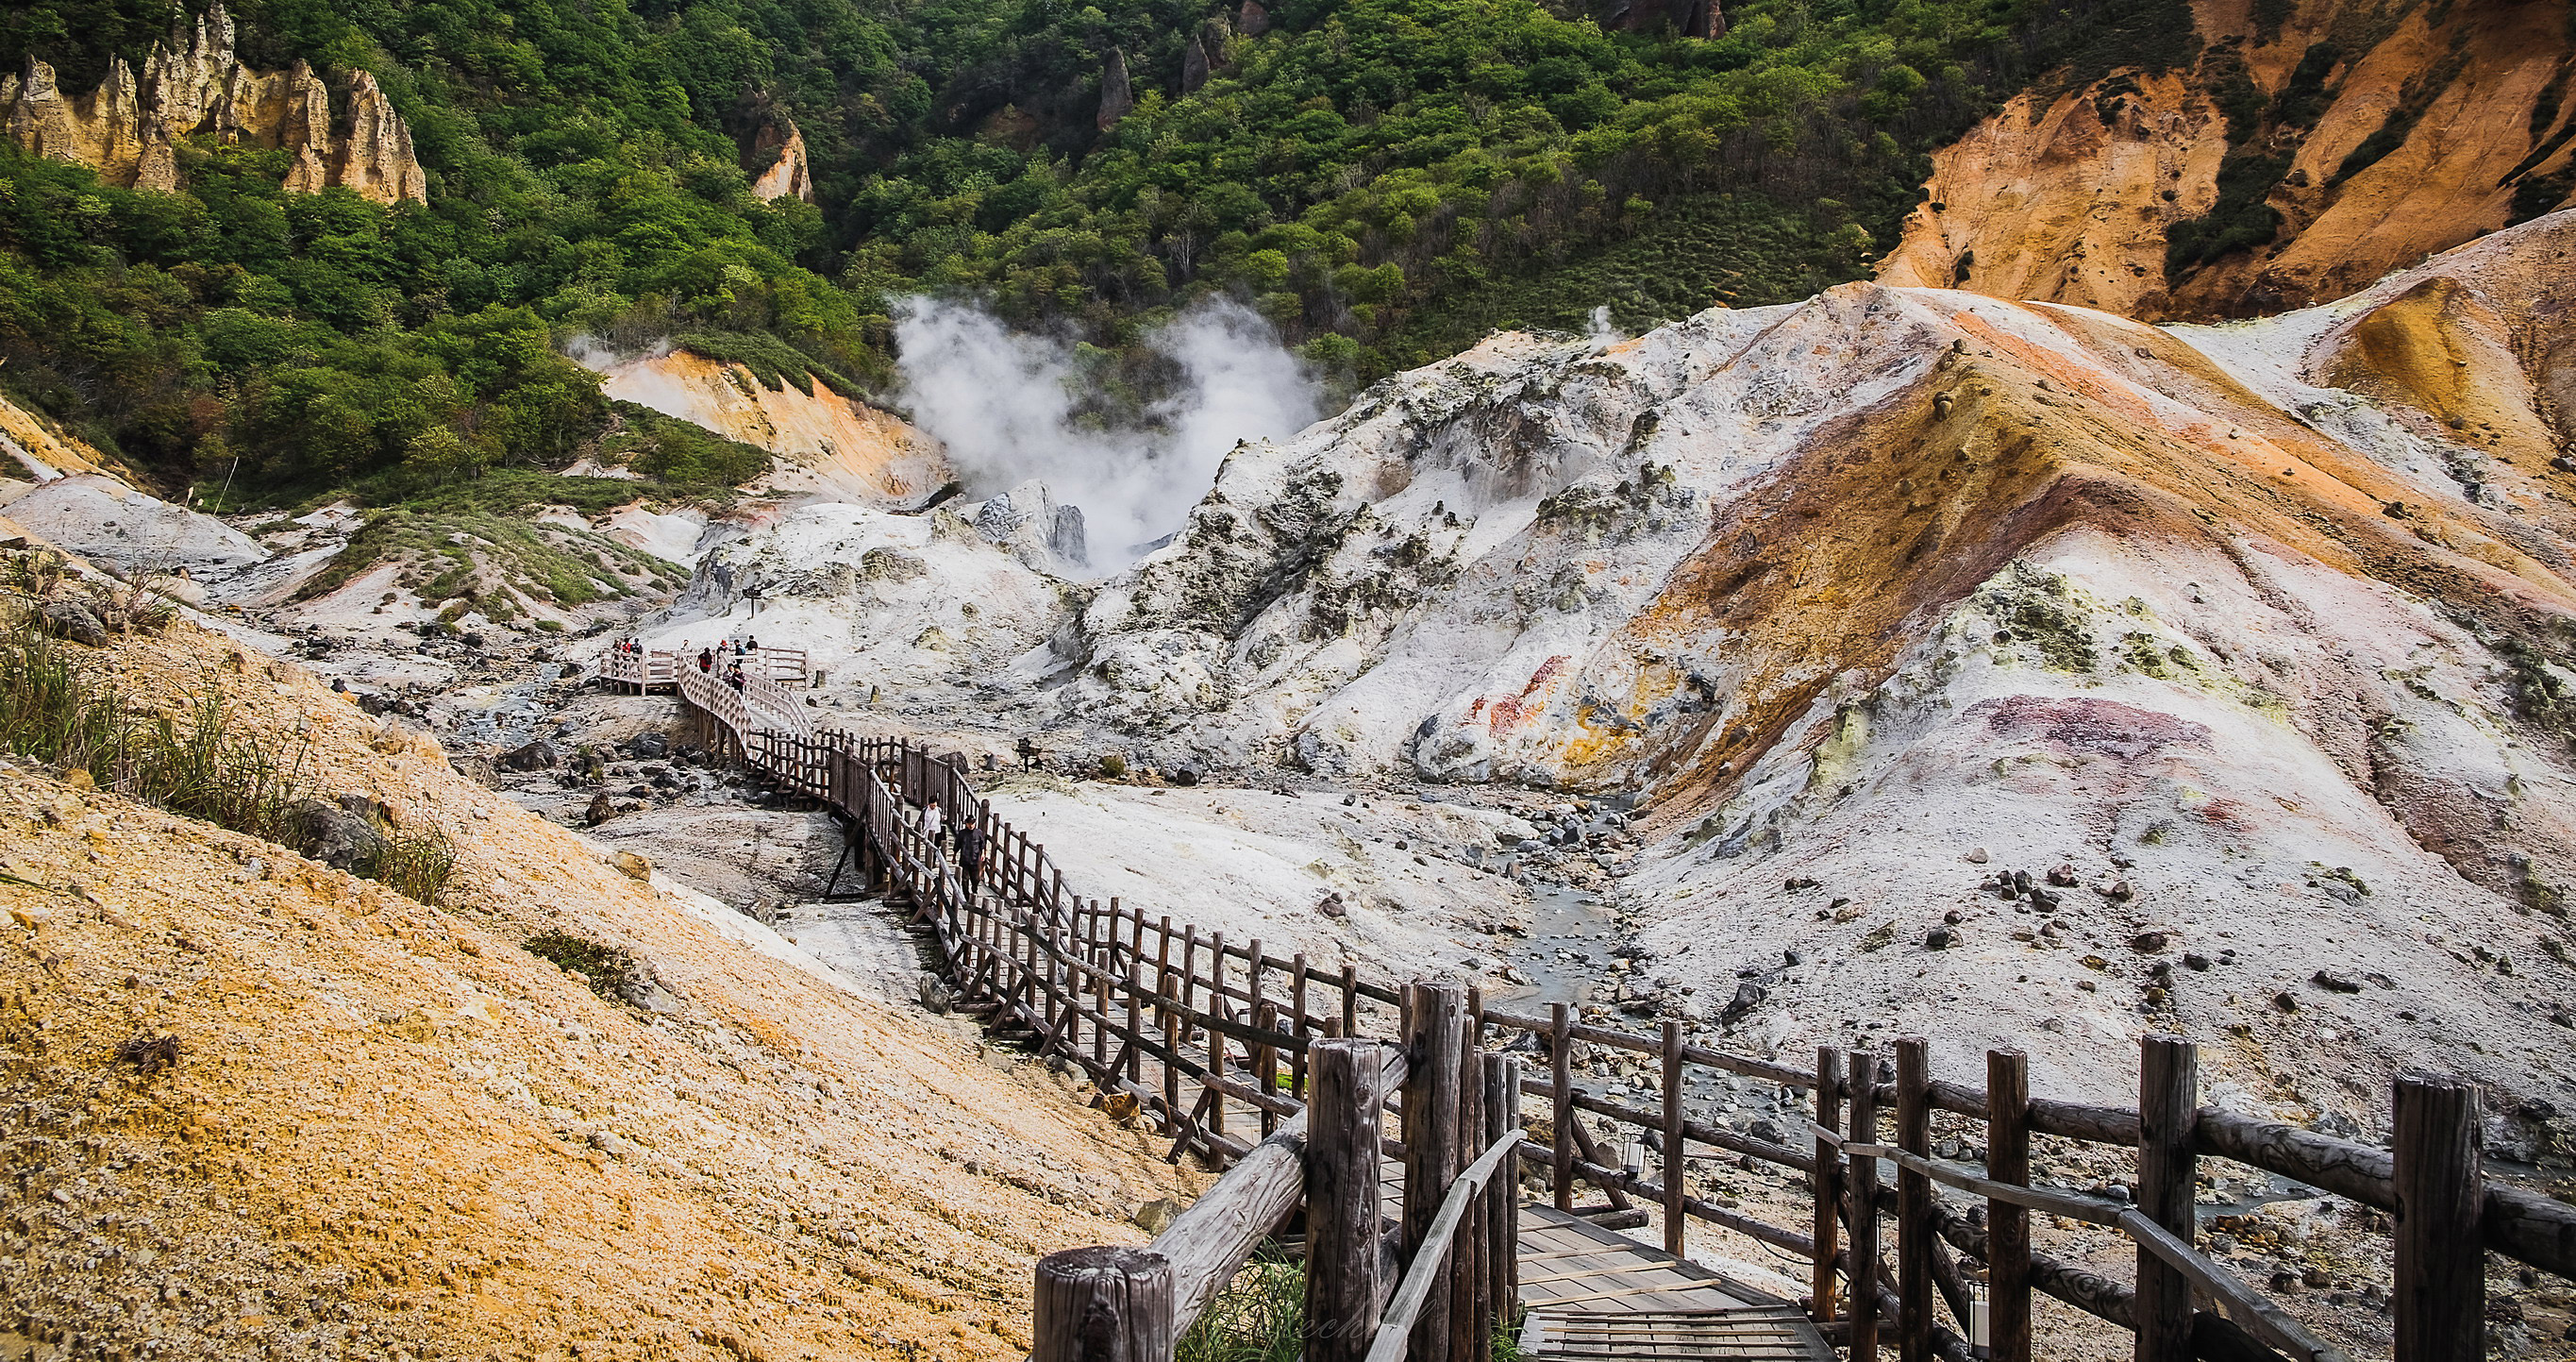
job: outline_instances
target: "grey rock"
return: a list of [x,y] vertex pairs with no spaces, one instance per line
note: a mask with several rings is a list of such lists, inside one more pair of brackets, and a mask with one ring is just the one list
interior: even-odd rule
[[502,769],[517,772],[530,772],[551,768],[560,763],[561,754],[553,744],[542,739],[537,739],[503,754],[495,762]]
[[636,757],[649,760],[667,757],[671,750],[668,738],[659,732],[647,731],[636,735],[628,744],[631,751]]
[[2311,981],[2316,986],[2331,992],[2344,993],[2359,993],[2364,986],[2359,982],[2342,975],[2321,969],[2314,974]]
[[97,614],[84,604],[70,601],[51,601],[42,606],[39,613],[45,628],[57,636],[91,647],[106,647],[110,641],[109,632]]
[[312,845],[312,857],[338,870],[353,872],[376,863],[390,850],[390,844],[369,820],[335,804],[317,800],[305,800],[292,811],[294,826]]

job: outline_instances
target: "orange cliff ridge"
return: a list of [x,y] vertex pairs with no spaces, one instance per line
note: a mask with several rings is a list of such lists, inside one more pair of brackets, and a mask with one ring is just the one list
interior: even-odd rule
[[12,142],[31,154],[91,166],[111,185],[170,191],[178,187],[175,143],[196,134],[295,153],[283,185],[296,193],[343,186],[376,203],[427,202],[427,184],[407,128],[368,71],[352,72],[342,117],[333,119],[330,91],[310,66],[300,60],[283,72],[257,72],[241,64],[234,50],[234,25],[218,3],[193,28],[176,22],[166,43],[155,43],[139,74],[122,59],[111,62],[104,81],[87,95],[74,96],[61,89],[52,68],[31,56],[23,75],[0,76],[0,117]]

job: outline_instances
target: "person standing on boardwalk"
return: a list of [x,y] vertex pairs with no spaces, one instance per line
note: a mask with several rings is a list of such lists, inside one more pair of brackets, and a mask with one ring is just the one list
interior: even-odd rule
[[944,813],[939,800],[934,796],[927,801],[920,816],[919,826],[924,836],[929,842],[935,854],[943,850],[945,845],[944,837],[945,823]]
[[954,840],[960,878],[970,899],[977,889],[985,846],[986,835],[979,825],[971,821],[960,826]]

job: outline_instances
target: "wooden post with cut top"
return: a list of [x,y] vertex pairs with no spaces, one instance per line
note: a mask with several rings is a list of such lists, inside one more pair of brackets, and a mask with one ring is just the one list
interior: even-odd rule
[[[1901,1167],[1898,1176],[1897,1260],[1900,1355],[1904,1362],[1930,1362],[1933,1319],[1931,1188],[1927,1175]],[[1908,1036],[1896,1040],[1897,1086],[1897,1147],[1920,1158],[1930,1155],[1931,1082],[1928,1064],[1928,1042],[1921,1036]]]
[[[1417,982],[1407,989],[1406,1036],[1409,1072],[1402,1094],[1402,1130],[1406,1148],[1401,1260],[1409,1273],[1461,1165],[1458,1159],[1462,1061],[1465,1044],[1465,993],[1458,987]],[[1411,1357],[1432,1360],[1448,1357],[1452,1296],[1446,1274],[1437,1274],[1410,1335]]]
[[1572,1103],[1570,1013],[1567,1003],[1555,1003],[1551,1010],[1551,1117],[1552,1151],[1551,1188],[1555,1209],[1571,1213],[1574,1205],[1573,1170],[1574,1159],[1573,1122],[1576,1117]]
[[[2031,1315],[2031,1249],[2028,1210],[1994,1198],[1987,1201],[1988,1328],[1989,1362],[2033,1362]],[[1988,1051],[1987,1176],[1995,1182],[2013,1186],[2028,1186],[2030,1168],[2029,1089],[2026,1057],[2020,1050],[2007,1048]]]
[[2394,1322],[2396,1362],[2428,1362],[2484,1358],[2485,1256],[2480,1227],[2484,1198],[2479,1131],[2479,1089],[2457,1076],[2409,1073],[2396,1079],[2392,1101],[2394,1120],[2393,1180],[2396,1197]]
[[1685,1256],[1687,1176],[1683,1071],[1679,1021],[1666,1020],[1662,1030],[1662,1088],[1663,1126],[1662,1179],[1664,1184],[1663,1235],[1665,1251],[1677,1257]]
[[[1487,1265],[1489,1283],[1487,1291],[1494,1313],[1493,1323],[1507,1329],[1517,1324],[1517,1239],[1518,1177],[1519,1156],[1516,1150],[1505,1170],[1489,1188]],[[1483,1060],[1485,1122],[1483,1143],[1485,1147],[1522,1127],[1522,1073],[1519,1061],[1509,1054],[1485,1054]],[[1489,1328],[1486,1339],[1488,1356],[1493,1333]]]
[[[1819,1135],[1813,1146],[1815,1169],[1809,1180],[1813,1199],[1812,1231],[1815,1259],[1812,1268],[1810,1314],[1820,1324],[1835,1320],[1837,1294],[1834,1262],[1840,1237],[1839,1208],[1841,1177],[1841,1153],[1830,1141]],[[1842,1054],[1832,1046],[1819,1046],[1816,1051],[1814,1123],[1826,1133],[1838,1129],[1841,1120]]]
[[[2196,1047],[2178,1036],[2150,1035],[2142,1038],[2138,1210],[2189,1245],[2196,1238],[2194,1141],[2198,1092]],[[2192,1362],[2193,1285],[2182,1273],[2142,1245],[2137,1251],[2135,1310],[2135,1362]]]
[[1151,1250],[1125,1247],[1087,1247],[1060,1251],[1041,1259],[1035,1269],[1032,1362],[1171,1362],[1175,1351],[1175,1274],[1171,1262]]
[[[1879,1250],[1877,1195],[1879,1188],[1876,1157],[1853,1154],[1848,1159],[1850,1248],[1849,1252],[1850,1362],[1876,1362],[1880,1313],[1877,1292]],[[1878,1058],[1869,1050],[1856,1049],[1849,1054],[1850,1117],[1847,1136],[1853,1143],[1876,1144],[1877,1108],[1875,1085]]]
[[1307,1362],[1362,1362],[1377,1332],[1383,1288],[1380,1251],[1383,1078],[1379,1048],[1368,1041],[1339,1039],[1316,1042],[1309,1055],[1310,1104],[1307,1137],[1307,1258],[1304,1356]]

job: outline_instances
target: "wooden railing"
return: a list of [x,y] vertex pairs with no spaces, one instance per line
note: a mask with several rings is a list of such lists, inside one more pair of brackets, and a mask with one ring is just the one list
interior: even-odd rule
[[[1518,1158],[1543,1168],[1556,1207],[1610,1225],[1659,1213],[1665,1247],[1681,1254],[1691,1220],[1757,1240],[1810,1263],[1808,1310],[1860,1362],[1875,1362],[1885,1335],[1903,1356],[2029,1362],[2033,1290],[2137,1334],[2140,1359],[2329,1359],[2339,1354],[2201,1250],[2193,1198],[2199,1159],[2227,1159],[2394,1214],[2396,1358],[2409,1362],[2483,1357],[2485,1252],[2576,1276],[2576,1208],[2481,1179],[2476,1088],[2455,1079],[2407,1075],[2395,1083],[2396,1147],[2383,1150],[2199,1104],[2196,1049],[2177,1037],[2145,1038],[2136,1110],[2032,1099],[2020,1051],[1990,1051],[1984,1089],[1935,1080],[1921,1038],[1897,1039],[1890,1067],[1876,1050],[1817,1049],[1812,1070],[1684,1043],[1674,1022],[1652,1037],[1577,1022],[1562,1004],[1540,1017],[1484,1005],[1475,990],[1379,983],[1120,906],[1075,895],[1045,851],[975,794],[962,767],[906,742],[781,729],[743,729],[743,753],[781,786],[818,799],[844,818],[864,874],[912,896],[916,923],[936,934],[961,1005],[1000,1033],[1081,1068],[1113,1105],[1136,1112],[1226,1175],[1145,1250],[1074,1249],[1040,1263],[1037,1290],[1039,1362],[1101,1355],[1158,1359],[1259,1243],[1302,1208],[1307,1232],[1309,1362],[1368,1358],[1395,1268],[1431,1274],[1412,1334],[1415,1358],[1472,1356],[1510,1309],[1510,1176],[1457,1217],[1485,1229],[1439,1252],[1432,1235],[1471,1154],[1519,1133]],[[1680,1100],[1696,1067],[1772,1083],[1806,1105],[1793,1139],[1771,1140],[1694,1119]],[[2135,1205],[2028,1185],[2035,1134],[2137,1151]],[[1778,1226],[1691,1194],[1688,1161],[1713,1157],[1775,1169],[1813,1211],[1802,1227]],[[2031,1211],[2122,1233],[2138,1246],[2134,1289],[2031,1248]],[[1574,1085],[1576,1046],[1652,1058],[1659,1068],[1654,1100],[1611,1101]],[[1389,1263],[1374,1231],[1379,1151],[1405,1157],[1405,1217]],[[920,829],[915,811],[936,797],[952,827],[980,828],[988,850],[967,875]],[[1521,1124],[1517,1065],[1499,1051],[1520,1033],[1549,1067],[1542,1125]],[[1935,1112],[1983,1124],[1980,1164],[1932,1158]],[[1654,1179],[1605,1155],[1588,1122],[1637,1131],[1661,1163]],[[1990,1343],[1973,1352],[1973,1262],[1984,1277]],[[1400,1141],[1380,1129],[1382,1098],[1400,1099]],[[1097,1352],[1103,1321],[1136,1352]],[[682,677],[691,704],[725,703]],[[1880,1252],[1882,1222],[1893,1218],[1893,1264]],[[1971,1193],[1981,1206],[1953,1204],[1935,1186]],[[743,704],[743,723],[766,720],[768,706]],[[1578,1205],[1585,1183],[1605,1200]]]

